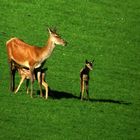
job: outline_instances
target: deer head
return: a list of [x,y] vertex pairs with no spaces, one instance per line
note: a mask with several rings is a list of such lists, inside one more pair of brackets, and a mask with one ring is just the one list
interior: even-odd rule
[[86,63],[86,67],[88,67],[91,71],[93,68],[93,64],[94,60],[90,62],[91,61],[86,60],[85,63]]
[[57,34],[55,29],[55,31],[54,31],[48,28],[49,34],[51,39],[54,44],[59,45],[66,46],[67,42],[63,40],[60,36],[60,35]]

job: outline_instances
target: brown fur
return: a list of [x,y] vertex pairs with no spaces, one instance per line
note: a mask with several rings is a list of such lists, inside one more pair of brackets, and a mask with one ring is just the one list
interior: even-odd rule
[[[14,87],[15,71],[16,68],[14,66],[15,62],[20,65],[24,67],[25,67],[29,68],[31,75],[31,96],[32,98],[33,88],[33,81],[34,81],[33,77],[34,73],[34,69],[37,68],[41,67],[45,60],[50,56],[52,52],[55,47],[55,43],[56,44],[64,46],[66,45],[66,43],[62,38],[61,40],[60,36],[49,29],[49,35],[50,35],[46,46],[41,48],[40,47],[32,46],[28,44],[27,44],[21,40],[17,38],[12,38],[8,41],[6,43],[7,49],[8,59],[10,66],[11,81],[10,82],[11,90],[14,91]],[[42,92],[41,90],[40,88],[40,92]]]

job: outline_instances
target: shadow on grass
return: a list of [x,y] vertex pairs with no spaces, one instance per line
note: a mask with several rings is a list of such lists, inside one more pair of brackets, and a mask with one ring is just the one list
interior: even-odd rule
[[[49,97],[53,98],[54,99],[63,99],[61,98],[72,99],[72,98],[75,99],[80,100],[80,98],[79,97],[74,95],[71,93],[66,92],[62,91],[58,91],[50,89],[49,90]],[[119,104],[122,105],[120,104],[125,105],[130,105],[133,103],[118,100],[110,99],[91,99],[87,100],[86,99],[82,100],[85,101],[95,103],[99,102],[100,103],[106,103]],[[45,90],[43,90],[44,96],[45,94]]]
[[58,91],[50,89],[49,90],[49,96],[50,96],[54,99],[62,99],[63,98],[70,99],[71,98],[78,99],[80,98],[76,96],[71,93],[64,92],[62,91]]
[[131,103],[129,102],[122,101],[110,99],[89,99],[90,103],[91,102],[97,103],[95,102],[103,103],[107,103],[120,104],[127,105],[131,105]]

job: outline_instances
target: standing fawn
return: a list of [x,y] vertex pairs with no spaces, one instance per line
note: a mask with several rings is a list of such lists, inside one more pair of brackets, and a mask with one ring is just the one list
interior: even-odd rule
[[[17,93],[21,85],[25,79],[27,80],[26,83],[27,95],[29,92],[29,86],[28,88],[29,84],[29,80],[31,79],[31,74],[29,70],[29,69],[21,67],[16,67],[19,74],[21,78],[20,82],[16,90],[15,89],[15,93]],[[48,85],[45,81],[45,69],[40,69],[42,70],[35,69],[35,71],[33,77],[33,78],[37,80],[38,82],[39,83],[44,86],[46,92],[45,94],[46,96],[45,97],[47,100],[48,96]],[[41,89],[42,91],[42,86]]]
[[[49,34],[49,38],[47,42],[47,45],[43,47],[40,47],[32,46],[19,39],[15,37],[16,38],[11,38],[10,40],[6,42],[8,58],[9,63],[10,67],[10,87],[11,91],[14,91],[15,77],[15,73],[16,69],[14,64],[16,63],[21,66],[28,68],[31,74],[31,96],[32,98],[33,91],[34,73],[34,69],[39,68],[41,68],[43,64],[46,60],[52,53],[56,45],[60,45],[65,46],[66,44],[66,42],[55,32],[49,29],[48,28]],[[42,96],[41,84],[40,87],[40,92]]]
[[83,100],[84,96],[84,91],[86,88],[87,98],[88,100],[89,98],[89,93],[88,89],[89,81],[90,77],[89,79],[89,74],[90,70],[94,69],[93,68],[93,64],[94,60],[91,62],[90,63],[87,59],[85,62],[85,67],[81,69],[80,74],[80,84],[81,88],[80,95],[80,99]]

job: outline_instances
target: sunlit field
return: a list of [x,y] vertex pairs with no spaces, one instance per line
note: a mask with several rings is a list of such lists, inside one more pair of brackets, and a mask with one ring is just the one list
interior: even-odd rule
[[[0,140],[56,140],[54,139],[64,140],[68,139],[73,140],[134,140],[140,140],[140,94],[140,33],[140,2],[137,0],[117,0],[119,1],[111,0],[75,0],[71,1],[57,0],[52,1],[48,0],[0,0]],[[10,77],[5,44],[11,37],[17,37],[23,40],[28,44],[41,47],[45,46],[49,35],[47,28],[51,28],[56,27],[58,32],[69,44],[65,47],[57,45],[52,54],[47,60],[44,67],[48,69],[46,72],[46,80],[50,88],[48,101],[39,97],[39,87],[37,81],[34,82],[34,98],[30,98],[26,93],[25,82],[21,87],[17,95],[9,91],[9,83]],[[81,101],[79,98],[80,92],[80,69],[84,67],[86,59],[90,60],[94,60],[94,68],[90,73],[90,77],[89,90],[90,100],[85,100]],[[18,85],[20,78],[16,73],[16,86]]]

